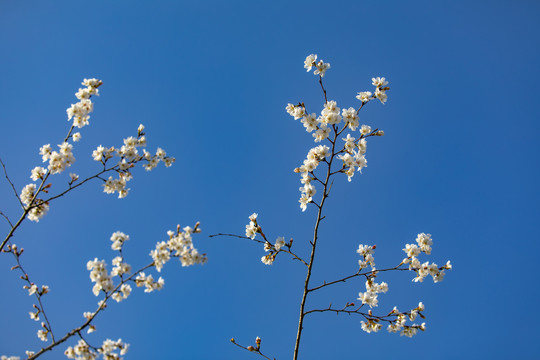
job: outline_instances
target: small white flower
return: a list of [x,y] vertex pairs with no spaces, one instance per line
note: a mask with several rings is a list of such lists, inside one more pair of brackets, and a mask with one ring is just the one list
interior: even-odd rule
[[39,313],[41,312],[37,311],[35,312],[29,312],[29,315],[32,320],[39,321]]
[[331,67],[330,64],[331,63],[324,63],[321,59],[320,61],[316,63],[316,70],[314,71],[314,75],[319,75],[322,77],[324,77],[326,71]]
[[29,296],[30,296],[37,292],[38,290],[38,288],[36,284],[32,284],[28,289]]
[[307,72],[311,71],[311,70],[317,59],[317,55],[315,54],[311,54],[307,56],[304,62],[304,68],[307,69]]
[[385,77],[375,77],[377,78],[372,78],[372,84],[377,87],[377,88],[382,87],[388,84],[388,81],[386,81]]
[[271,255],[269,254],[262,257],[261,260],[265,265],[272,265],[273,261],[274,261],[274,257]]
[[285,244],[285,242],[284,237],[278,237],[276,240],[274,247],[275,249],[279,251]]
[[35,167],[31,172],[31,178],[34,182],[35,181],[39,179],[43,179],[44,176],[46,172],[46,169],[38,166],[39,167]]
[[369,101],[372,95],[372,93],[368,91],[364,92],[358,92],[358,94],[356,97],[356,98],[364,103]]
[[46,342],[48,340],[47,337],[48,331],[46,330],[38,330],[37,333],[38,338],[42,341]]

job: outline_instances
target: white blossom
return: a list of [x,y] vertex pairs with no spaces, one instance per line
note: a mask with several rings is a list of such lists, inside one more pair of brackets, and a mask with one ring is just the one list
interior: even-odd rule
[[304,62],[304,68],[307,69],[307,72],[311,71],[312,68],[314,64],[315,65],[317,59],[317,55],[315,54],[311,54],[307,56]]
[[44,176],[46,172],[46,169],[38,166],[31,170],[31,178],[34,182],[35,181],[39,179],[43,179]]
[[325,73],[330,67],[330,63],[325,63],[321,60],[318,60],[320,61],[316,63],[316,70],[314,71],[314,75],[319,75],[322,77],[324,77]]
[[362,101],[364,103],[368,102],[370,99],[372,95],[372,93],[368,91],[364,91],[366,92],[358,92],[358,94],[356,97],[357,99]]

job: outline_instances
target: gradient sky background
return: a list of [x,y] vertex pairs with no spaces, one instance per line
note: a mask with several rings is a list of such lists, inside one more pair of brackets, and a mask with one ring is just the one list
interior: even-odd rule
[[[195,245],[210,258],[204,267],[182,268],[178,262],[168,263],[162,273],[167,283],[160,293],[145,294],[137,288],[125,303],[111,305],[96,323],[98,331],[87,338],[97,345],[105,338],[121,338],[132,345],[126,359],[256,359],[253,355],[228,343],[231,337],[248,346],[257,335],[263,338],[263,350],[280,360],[292,357],[299,305],[305,273],[301,266],[281,256],[272,267],[261,264],[262,246],[239,239],[207,237],[216,232],[243,233],[250,214],[257,211],[266,235],[294,237],[296,251],[306,255],[316,213],[312,207],[302,214],[298,205],[300,177],[292,172],[313,145],[312,137],[283,110],[288,102],[304,101],[315,112],[324,105],[316,77],[302,69],[305,56],[313,52],[332,65],[325,78],[328,95],[342,107],[357,106],[356,91],[372,90],[371,77],[386,76],[391,85],[388,104],[370,103],[361,113],[361,122],[384,129],[387,136],[368,140],[368,167],[349,184],[344,177],[337,181],[329,201],[313,278],[314,284],[355,272],[358,244],[376,244],[377,267],[393,266],[403,258],[402,248],[421,232],[432,233],[435,247],[429,260],[442,264],[451,258],[454,268],[441,284],[411,283],[412,273],[380,276],[391,290],[380,298],[379,312],[388,311],[395,305],[404,310],[424,301],[427,331],[411,339],[386,333],[366,334],[361,330],[359,317],[320,314],[307,318],[301,352],[301,359],[479,359],[537,358],[538,325],[539,181],[539,161],[540,3],[533,1],[245,1],[4,1],[0,2],[0,122],[0,155],[19,191],[29,181],[30,169],[40,164],[39,146],[59,143],[67,130],[65,109],[76,101],[74,94],[83,78],[96,77],[104,80],[89,127],[82,129],[83,140],[75,146],[76,165],[54,179],[54,190],[65,186],[68,171],[90,176],[97,167],[89,155],[99,145],[120,145],[123,138],[135,134],[138,124],[145,123],[150,151],[160,146],[178,159],[172,168],[161,167],[150,173],[136,169],[126,200],[103,193],[98,181],[53,203],[48,215],[37,224],[26,222],[13,240],[26,250],[22,261],[36,282],[52,287],[45,304],[58,334],[81,324],[83,312],[96,308],[85,263],[95,257],[112,260],[109,237],[117,229],[132,236],[125,249],[128,262],[135,267],[149,262],[148,252],[176,226],[202,222],[203,233],[194,237]],[[11,255],[1,255],[0,354],[22,356],[26,349],[36,350],[42,344],[35,335],[39,325],[27,317],[33,303],[14,271]],[[365,284],[359,279],[322,292],[308,307],[354,302]],[[5,180],[0,187],[0,209],[15,219],[20,212]],[[67,345],[42,359],[60,359]]]

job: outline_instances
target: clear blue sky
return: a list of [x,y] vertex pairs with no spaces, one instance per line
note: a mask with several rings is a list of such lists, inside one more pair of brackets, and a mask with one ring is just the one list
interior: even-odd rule
[[[387,105],[372,103],[361,113],[361,122],[385,129],[386,136],[368,141],[368,167],[350,183],[338,180],[328,206],[314,278],[318,282],[355,272],[358,243],[377,244],[376,258],[380,266],[393,265],[403,257],[402,248],[420,232],[432,233],[435,247],[430,260],[440,263],[450,259],[455,267],[441,284],[411,282],[411,274],[383,277],[391,290],[381,298],[380,310],[412,307],[423,300],[428,330],[411,339],[386,333],[366,334],[360,329],[360,318],[322,314],[307,319],[301,354],[302,359],[414,358],[431,359],[529,359],[537,357],[538,325],[539,170],[540,3],[534,1],[245,1],[0,1],[0,123],[0,154],[19,190],[29,182],[30,169],[40,164],[39,146],[59,143],[68,125],[65,114],[83,77],[97,77],[104,81],[92,118],[74,152],[78,162],[69,170],[89,175],[95,165],[89,155],[97,145],[118,145],[124,137],[134,134],[140,122],[146,125],[150,150],[160,146],[178,158],[173,168],[135,172],[130,195],[122,201],[103,193],[98,182],[52,204],[50,212],[39,224],[26,223],[14,239],[26,249],[24,260],[29,272],[52,289],[45,303],[57,328],[69,330],[96,304],[85,263],[95,257],[111,260],[109,235],[118,230],[132,235],[125,251],[134,266],[147,263],[150,249],[178,224],[201,222],[204,233],[193,238],[198,249],[208,254],[209,262],[203,267],[182,268],[176,261],[164,267],[165,290],[145,295],[138,288],[125,303],[111,306],[96,323],[98,331],[90,337],[96,344],[105,338],[121,338],[132,345],[126,359],[252,359],[256,357],[229,344],[231,336],[246,344],[257,336],[263,337],[263,349],[279,359],[290,359],[295,339],[298,307],[304,276],[303,268],[282,258],[271,267],[261,264],[262,248],[243,240],[207,238],[215,232],[243,233],[249,214],[256,211],[267,235],[294,237],[298,252],[306,253],[315,215],[312,209],[303,214],[298,207],[299,176],[293,173],[313,143],[299,122],[293,121],[284,110],[286,103],[302,101],[319,110],[323,102],[315,77],[302,68],[305,56],[314,52],[333,65],[325,78],[329,96],[344,107],[357,106],[356,91],[370,90],[372,76],[386,76],[391,86]],[[32,303],[16,273],[8,271],[12,257],[1,256],[0,354],[20,355],[41,345],[35,334],[39,327],[27,315]],[[325,293],[311,305],[354,301],[365,285],[353,281]],[[0,209],[15,217],[19,211],[6,182],[0,184]],[[65,348],[43,359],[61,359]]]

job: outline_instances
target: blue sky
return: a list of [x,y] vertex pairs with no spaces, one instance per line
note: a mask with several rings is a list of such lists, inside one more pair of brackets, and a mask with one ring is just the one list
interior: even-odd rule
[[[136,289],[127,302],[111,306],[96,323],[98,331],[88,339],[120,338],[132,345],[126,359],[248,359],[256,357],[229,344],[231,336],[248,345],[257,336],[263,337],[263,350],[280,360],[291,357],[304,275],[303,268],[282,257],[270,267],[261,264],[262,247],[244,240],[207,237],[216,232],[243,233],[250,214],[256,211],[268,236],[294,237],[296,251],[306,255],[316,213],[311,208],[303,214],[298,206],[299,176],[292,172],[313,145],[311,136],[284,111],[286,103],[302,101],[318,112],[324,102],[315,76],[302,69],[304,57],[313,52],[332,65],[324,80],[329,96],[343,107],[357,106],[356,92],[371,89],[371,77],[386,76],[391,88],[387,104],[371,103],[361,112],[360,122],[384,129],[386,136],[368,141],[368,167],[351,181],[337,180],[329,202],[314,274],[315,283],[355,272],[358,244],[377,244],[376,259],[380,267],[393,265],[404,257],[401,249],[421,232],[433,234],[434,250],[429,260],[444,264],[449,258],[455,266],[442,283],[411,283],[410,273],[380,277],[389,283],[390,291],[381,297],[380,312],[396,306],[405,309],[424,301],[427,331],[412,339],[386,333],[366,334],[360,328],[360,318],[322,314],[308,318],[300,352],[303,359],[411,358],[464,359],[534,358],[537,331],[539,224],[538,124],[540,5],[533,1],[430,2],[426,1],[318,1],[138,2],[118,1],[0,2],[0,46],[2,50],[0,96],[0,155],[18,189],[29,183],[30,169],[40,164],[39,146],[60,143],[67,129],[65,109],[76,101],[74,94],[85,76],[104,80],[89,127],[82,129],[83,140],[75,146],[76,163],[70,170],[85,176],[96,168],[89,154],[99,145],[119,145],[124,137],[134,135],[140,122],[146,125],[149,149],[160,146],[178,159],[173,168],[134,172],[130,195],[122,201],[104,193],[97,182],[52,204],[49,214],[37,224],[26,222],[13,240],[26,249],[23,260],[30,274],[53,289],[44,301],[58,332],[72,328],[96,304],[85,263],[95,257],[112,260],[109,237],[117,229],[131,235],[126,251],[133,267],[149,262],[147,254],[173,227],[201,221],[203,233],[194,238],[196,247],[210,258],[205,266],[184,268],[174,261],[164,268],[165,290],[147,295]],[[10,271],[12,257],[0,257],[2,276],[0,355],[20,355],[41,345],[35,334],[39,325],[28,318],[32,303],[16,273]],[[321,293],[310,305],[319,306],[355,301],[365,284],[353,281]],[[0,209],[15,218],[20,212],[6,182],[0,188]],[[43,359],[59,359],[65,347]],[[58,175],[55,185],[61,188],[66,175]]]

